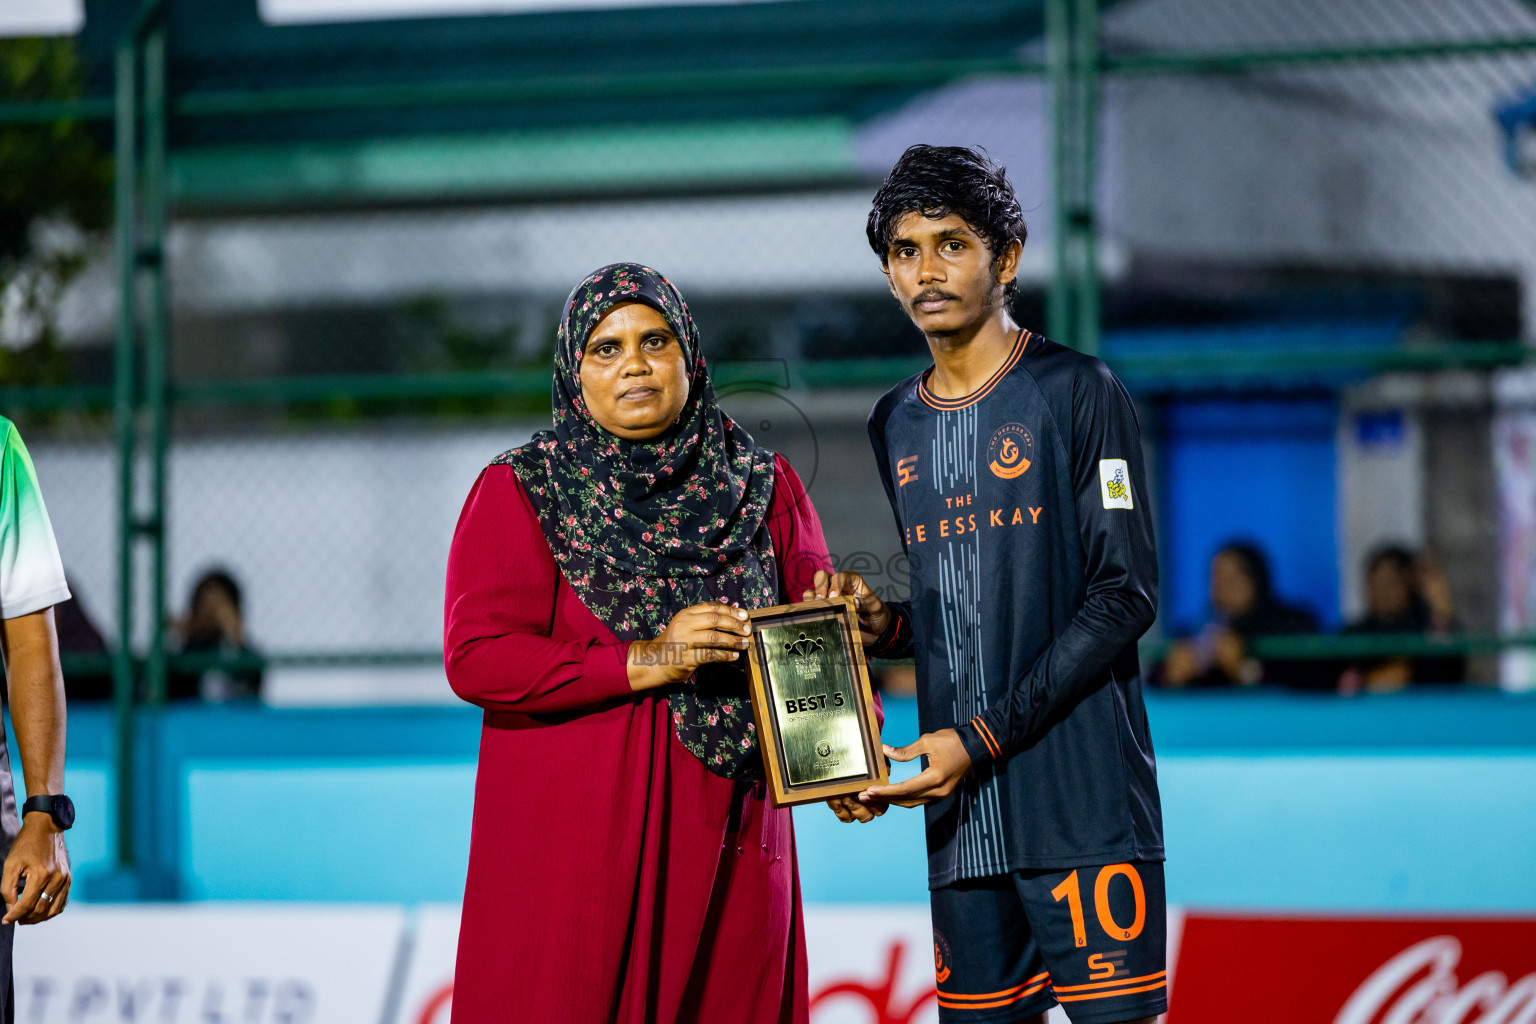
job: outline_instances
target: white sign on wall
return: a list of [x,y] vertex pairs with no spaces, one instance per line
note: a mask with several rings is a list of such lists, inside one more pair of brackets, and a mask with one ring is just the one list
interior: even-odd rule
[[[1536,367],[1501,370],[1494,380],[1495,397],[1500,407],[1493,424],[1493,457],[1499,502],[1500,584],[1498,611],[1500,629],[1508,634],[1536,630]],[[1500,681],[1507,690],[1536,691],[1536,648],[1509,648],[1501,654]]]
[[379,1024],[404,933],[405,911],[401,908],[281,905],[142,905],[74,906],[50,923],[18,930],[15,946],[16,1020],[37,1024],[353,1024]]
[[83,0],[4,0],[0,5],[0,37],[13,36],[68,35],[78,32],[84,23]]

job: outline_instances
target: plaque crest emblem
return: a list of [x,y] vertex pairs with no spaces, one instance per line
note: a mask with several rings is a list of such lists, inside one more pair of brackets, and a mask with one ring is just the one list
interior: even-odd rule
[[789,656],[789,660],[795,671],[803,676],[813,676],[821,671],[821,658],[824,648],[823,641],[818,637],[812,637],[801,631],[798,636],[783,643],[783,647]]
[[800,632],[797,639],[783,643],[785,648],[793,657],[808,658],[821,653],[824,644],[820,638],[808,637],[805,632]]

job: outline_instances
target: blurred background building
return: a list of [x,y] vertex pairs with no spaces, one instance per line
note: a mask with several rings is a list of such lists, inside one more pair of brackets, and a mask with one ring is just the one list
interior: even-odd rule
[[[65,664],[80,715],[70,745],[114,821],[77,853],[108,894],[282,895],[281,883],[245,877],[189,809],[209,779],[176,759],[264,749],[234,718],[157,710],[168,696],[261,701],[275,708],[453,703],[440,669],[442,570],[457,510],[479,467],[547,422],[551,337],[566,291],[593,267],[624,258],[657,266],[690,298],[729,410],[806,477],[836,557],[894,595],[905,591],[901,551],[869,454],[863,418],[882,389],[928,364],[924,342],[891,299],[862,229],[872,189],[910,143],[980,145],[1007,167],[1030,222],[1016,318],[1108,361],[1136,395],[1153,473],[1165,593],[1145,660],[1187,659],[1158,681],[1222,687],[1260,681],[1254,710],[1281,688],[1350,693],[1452,682],[1522,692],[1536,681],[1536,13],[1529,0],[780,0],[717,4],[616,0],[9,0],[0,11],[0,412],[18,421],[34,454],[84,624]],[[1302,733],[1493,743],[1486,721],[1531,710],[1511,697],[1495,706],[1390,705],[1282,718]],[[1213,557],[1236,541],[1264,555],[1271,585],[1252,592],[1315,623],[1312,637],[1244,598],[1227,609],[1213,592]],[[335,749],[399,758],[463,757],[463,712],[445,709],[419,750],[406,717]],[[1186,705],[1159,704],[1174,747],[1248,734],[1253,716],[1185,726]],[[1204,640],[1212,626],[1237,630],[1260,675],[1221,674]],[[267,721],[289,754],[333,742],[324,720],[299,713]],[[1236,796],[1177,773],[1192,785],[1177,807]],[[1409,553],[1399,578],[1375,571],[1386,546]],[[1517,812],[1500,842],[1514,844],[1536,826]],[[1174,895],[1221,902],[1238,884]],[[117,693],[116,717],[83,702]]]

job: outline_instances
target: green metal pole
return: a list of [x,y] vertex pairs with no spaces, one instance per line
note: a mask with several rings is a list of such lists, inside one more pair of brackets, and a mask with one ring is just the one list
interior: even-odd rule
[[1051,277],[1047,295],[1047,332],[1054,341],[1069,346],[1074,344],[1072,289],[1069,262],[1069,242],[1071,118],[1071,0],[1047,0],[1045,7],[1046,62],[1052,112],[1053,224]]
[[113,661],[115,733],[114,763],[116,799],[116,859],[120,869],[130,869],[134,862],[134,757],[133,752],[135,684],[132,648],[134,581],[133,551],[135,535],[134,470],[137,426],[135,396],[137,240],[137,52],[132,38],[121,43],[116,56],[115,177],[115,229],[119,295],[114,357],[114,423],[118,452],[118,548],[117,635]]
[[1099,337],[1099,289],[1094,215],[1095,195],[1095,139],[1097,127],[1097,0],[1048,0],[1046,8],[1046,54],[1052,93],[1055,233],[1053,239],[1053,267],[1048,299],[1048,331],[1055,340],[1089,354],[1097,354]]
[[144,242],[137,255],[148,279],[144,382],[144,397],[149,412],[150,508],[140,527],[151,548],[151,600],[150,645],[146,671],[146,698],[153,706],[163,702],[166,691],[166,659],[165,636],[167,621],[165,563],[166,460],[168,440],[168,399],[169,299],[165,257],[167,102],[166,71],[166,28],[163,21],[147,35],[144,45]]
[[1075,318],[1078,350],[1091,355],[1099,355],[1100,339],[1100,292],[1098,259],[1097,186],[1096,156],[1099,121],[1098,86],[1098,0],[1076,0],[1074,31],[1076,106],[1078,157],[1076,169],[1077,189],[1072,217],[1078,259],[1077,304]]

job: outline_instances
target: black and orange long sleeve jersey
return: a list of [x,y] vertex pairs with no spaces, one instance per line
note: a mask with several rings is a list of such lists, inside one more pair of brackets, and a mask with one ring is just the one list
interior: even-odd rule
[[884,394],[869,417],[870,438],[911,566],[911,601],[893,604],[893,621],[872,653],[916,659],[920,725],[924,732],[955,727],[975,765],[955,794],[926,808],[930,886],[1020,870],[1163,858],[1161,814],[1136,645],[1157,614],[1157,561],[1137,420],[1125,388],[1101,362],[1022,330],[1006,362],[986,384],[964,399],[937,399],[916,375]]

